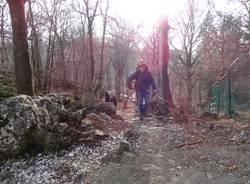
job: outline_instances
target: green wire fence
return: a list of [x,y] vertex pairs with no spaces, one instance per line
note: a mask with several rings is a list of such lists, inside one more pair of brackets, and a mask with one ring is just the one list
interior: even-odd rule
[[238,117],[244,115],[248,115],[250,121],[250,56],[249,54],[237,58],[227,69],[224,74],[220,78],[220,79],[213,84],[210,88],[209,93],[209,106],[208,108],[210,113],[216,113],[220,117],[226,115],[230,117],[230,118],[234,117]]

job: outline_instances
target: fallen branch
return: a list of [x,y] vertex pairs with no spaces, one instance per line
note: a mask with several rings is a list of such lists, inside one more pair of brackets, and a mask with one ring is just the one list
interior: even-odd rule
[[193,142],[188,142],[175,146],[175,148],[180,148],[187,145],[194,145],[204,142],[200,140],[199,141]]

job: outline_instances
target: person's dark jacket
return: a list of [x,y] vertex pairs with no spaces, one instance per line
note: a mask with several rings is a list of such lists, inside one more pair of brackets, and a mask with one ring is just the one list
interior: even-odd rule
[[129,89],[132,89],[132,85],[131,83],[134,79],[135,81],[135,89],[136,91],[149,90],[149,89],[151,85],[154,90],[156,89],[156,86],[153,78],[150,72],[147,69],[143,72],[142,72],[138,70],[129,77],[127,81],[127,85]]

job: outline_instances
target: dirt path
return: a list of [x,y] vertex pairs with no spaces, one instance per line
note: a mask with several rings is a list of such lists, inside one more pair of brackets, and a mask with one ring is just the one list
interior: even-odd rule
[[[110,133],[110,137],[91,147],[84,145],[77,145],[67,150],[62,150],[57,153],[30,155],[20,158],[8,160],[0,164],[0,183],[6,184],[13,183],[18,183],[27,184],[31,183],[56,184],[121,184],[250,184],[250,124],[246,122],[241,123],[231,120],[227,120],[204,122],[196,122],[177,124],[165,117],[160,118],[152,117],[147,118],[142,122],[138,121],[135,117],[134,107],[130,107],[127,111],[118,111],[118,114],[124,117],[126,121],[118,121],[106,127]],[[118,151],[124,141],[123,132],[127,129],[133,129],[130,131],[132,138],[127,140],[131,143],[129,152],[123,151]]]
[[[143,122],[135,121],[135,129],[139,135],[136,146],[134,146],[134,153],[128,152],[124,152],[122,158],[119,162],[111,162],[104,166],[96,172],[91,183],[108,184],[250,184],[250,144],[237,144],[230,142],[229,138],[225,141],[219,137],[222,133],[221,128],[212,131],[205,127],[199,127],[174,124],[171,120],[164,122],[160,121],[152,117],[146,118]],[[130,111],[126,117],[130,122],[134,118],[134,114]],[[210,131],[215,135],[212,137]]]

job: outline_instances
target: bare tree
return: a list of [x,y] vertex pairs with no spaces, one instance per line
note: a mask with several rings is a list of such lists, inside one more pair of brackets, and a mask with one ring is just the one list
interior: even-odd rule
[[7,0],[7,2],[9,6],[11,18],[13,35],[14,58],[15,68],[16,85],[18,94],[22,94],[33,95],[32,82],[32,73],[30,64],[29,59],[28,47],[27,36],[27,27],[24,10],[24,1],[22,0]]
[[203,37],[203,44],[204,46],[202,52],[206,52],[208,56],[204,65],[210,65],[206,68],[208,69],[210,68],[214,70],[220,75],[224,72],[229,65],[240,55],[241,49],[240,44],[241,46],[241,31],[238,26],[240,23],[238,19],[229,14],[218,13],[217,20],[216,22],[211,22],[208,29],[204,32]]
[[143,60],[150,68],[150,70],[153,75],[156,80],[157,78],[157,86],[160,86],[161,78],[160,71],[159,54],[159,40],[160,36],[159,29],[156,28],[158,27],[154,25],[153,27],[153,31],[152,32],[146,40],[142,38],[144,43],[143,49],[142,49],[141,53]]
[[57,62],[56,60],[57,66],[56,65],[57,69],[59,66],[60,70],[58,70],[60,78],[59,80],[60,86],[61,87],[66,89],[69,83],[68,78],[69,73],[68,72],[69,57],[71,57],[65,52],[70,35],[69,30],[70,32],[71,24],[72,24],[71,21],[72,19],[71,14],[71,10],[66,8],[66,4],[63,4],[63,2],[59,1],[59,8],[60,8],[57,15],[58,22],[57,23],[58,25],[57,29],[54,29],[54,33],[57,41],[57,46],[58,52],[56,53]]
[[[83,76],[82,85],[86,86],[82,88],[85,93],[87,92],[85,91],[92,91],[92,93],[96,93],[95,92],[98,87],[95,86],[96,78],[96,58],[97,54],[95,51],[95,45],[94,30],[95,20],[98,15],[97,12],[98,8],[100,5],[100,0],[96,0],[92,2],[88,0],[83,0],[83,4],[82,5],[82,1],[77,1],[73,3],[73,7],[75,12],[79,13],[82,26],[83,33],[82,37],[83,45],[83,52],[84,54],[82,62],[83,69]],[[104,34],[103,43],[105,40],[106,28],[105,28],[103,34]],[[104,15],[104,24],[106,27],[106,19]],[[85,34],[85,30],[87,34],[86,36]],[[108,12],[108,8],[107,6],[107,10]],[[77,5],[74,4],[77,3]],[[87,39],[87,44],[86,42]]]
[[99,76],[98,83],[95,90],[95,92],[96,94],[99,89],[102,89],[104,73],[104,54],[106,35],[108,19],[108,12],[109,8],[110,4],[109,6],[110,1],[108,0],[106,0],[106,6],[104,12],[103,11],[101,6],[100,8],[100,12],[103,18],[103,26],[102,35],[101,48],[100,59],[100,63]]
[[172,96],[170,88],[170,84],[168,72],[169,58],[169,44],[168,39],[169,39],[168,35],[169,29],[170,27],[168,23],[168,19],[164,19],[166,20],[163,20],[160,26],[160,30],[159,49],[159,58],[161,69],[162,82],[161,86],[162,90],[162,94],[167,106],[169,111],[174,108],[173,99],[172,101]]
[[6,45],[6,41],[5,24],[5,20],[6,22],[5,16],[7,7],[7,3],[5,1],[1,0],[0,3],[0,13],[1,17],[0,24],[0,36],[1,42],[0,40],[1,45],[0,48],[0,54],[1,56],[0,61],[1,63],[8,62],[7,50]]
[[244,39],[243,45],[243,49],[244,51],[249,52],[250,50],[250,1],[248,0],[238,0],[241,5],[241,6],[243,10],[244,11],[240,10],[241,14],[240,12],[240,19],[242,23],[242,25],[240,27],[242,31],[244,36],[243,41]]
[[94,33],[93,35],[94,23],[95,18],[97,15],[97,10],[99,2],[99,0],[96,0],[93,7],[91,7],[89,0],[84,0],[85,8],[85,14],[87,21],[88,32],[89,48],[90,67],[91,76],[90,77],[90,81],[93,82],[94,82],[95,78],[95,66],[94,49],[94,45],[93,41]]
[[48,39],[43,41],[47,42],[45,69],[45,77],[43,86],[44,90],[48,92],[51,90],[52,82],[52,77],[54,80],[53,84],[58,87],[65,87],[68,83],[67,79],[68,79],[67,59],[65,52],[67,41],[68,32],[71,25],[70,9],[65,6],[65,1],[56,0],[48,1],[42,0],[44,1],[39,2],[39,6],[42,11],[44,24],[47,25],[45,29],[47,34],[44,37]]
[[35,23],[33,10],[32,8],[32,4],[31,0],[28,0],[29,9],[28,12],[28,22],[31,29],[31,33],[30,37],[31,43],[30,45],[31,49],[31,62],[33,66],[32,69],[33,69],[34,81],[34,92],[37,93],[42,90],[42,83],[41,79],[42,73],[41,59],[40,52],[39,43],[39,39],[36,22]]
[[241,4],[244,9],[244,13],[245,12],[242,16],[243,26],[245,33],[248,34],[249,37],[250,31],[250,1],[248,0],[238,0]]
[[126,85],[126,80],[128,76],[128,71],[131,59],[134,64],[136,59],[137,58],[133,58],[134,53],[132,52],[135,50],[136,42],[137,32],[126,23],[121,20],[120,19],[119,24],[113,25],[112,30],[110,42],[111,47],[112,47],[111,55],[111,59],[113,67],[114,72],[114,76],[116,95],[119,99],[121,96],[122,92],[124,92],[123,88],[124,89]]
[[176,52],[178,53],[178,57],[181,63],[185,69],[185,73],[181,76],[185,82],[186,86],[186,91],[187,97],[186,102],[188,110],[191,110],[192,104],[192,100],[193,90],[195,83],[194,76],[197,70],[196,69],[200,62],[205,59],[205,55],[199,51],[202,45],[202,35],[204,31],[204,27],[203,26],[205,21],[207,17],[207,12],[203,10],[199,7],[198,1],[194,0],[187,0],[187,8],[185,11],[181,12],[179,16],[175,20],[176,25],[175,25],[175,30],[176,36],[181,43],[181,48],[179,48],[175,45],[173,41],[170,42],[172,47],[174,47]]

